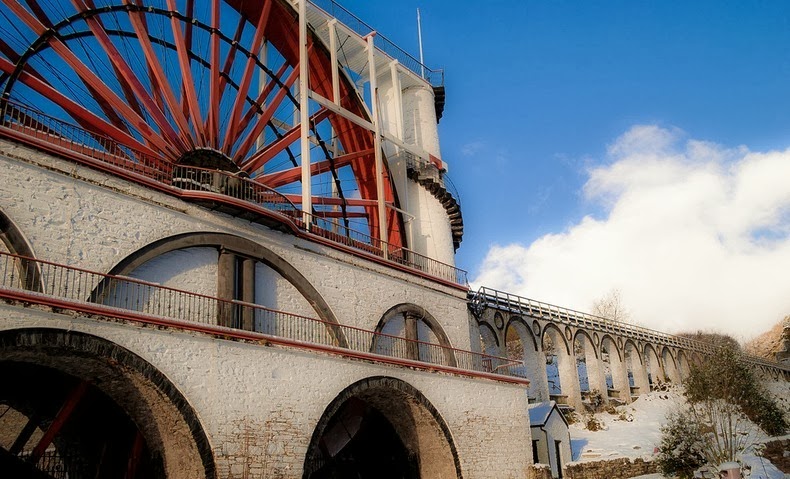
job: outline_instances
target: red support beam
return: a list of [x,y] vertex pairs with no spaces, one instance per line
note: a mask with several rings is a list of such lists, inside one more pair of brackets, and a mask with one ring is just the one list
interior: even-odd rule
[[[191,69],[191,61],[189,55],[189,47],[187,44],[187,34],[182,34],[180,20],[172,15],[171,22],[176,48],[178,58],[182,76],[182,87],[188,112],[199,144],[194,146],[205,146],[205,135],[203,130],[204,126]],[[175,0],[168,0],[168,8],[174,12],[176,9]],[[187,29],[190,44],[192,34],[191,23],[187,23]],[[189,12],[193,5],[192,0],[189,1],[187,9],[187,16],[191,16]],[[182,106],[182,115],[184,114]]]
[[[301,129],[301,125],[296,125],[285,133],[279,138],[258,152],[253,155],[239,166],[249,174],[264,165],[280,152],[287,146],[293,143],[300,137]],[[331,111],[323,108],[310,117],[310,121],[311,125],[316,125],[328,117]]]
[[[311,164],[311,176],[313,176],[330,171],[333,167],[337,169],[350,164],[355,159],[365,156],[369,156],[373,154],[373,150],[370,149],[362,151],[339,156],[331,160],[325,160]],[[271,188],[276,188],[301,180],[301,167],[294,167],[282,171],[258,176],[254,180],[259,183]]]
[[236,152],[233,156],[236,164],[240,163],[246,154],[252,147],[256,140],[263,131],[266,125],[271,119],[285,97],[288,90],[293,84],[298,77],[299,69],[294,69],[284,83],[269,105],[268,104],[263,113],[258,117],[252,129],[248,132],[246,136],[241,142]]
[[89,384],[87,381],[81,381],[71,392],[48,428],[31,453],[31,463],[36,464],[53,440],[55,438],[71,415],[87,391]]
[[[314,205],[335,205],[339,206],[345,204],[346,206],[375,207],[378,202],[374,199],[368,199],[352,198],[342,199],[334,197],[312,196]],[[283,195],[289,200],[295,204],[301,204],[301,195],[289,194]]]
[[[254,102],[263,109],[265,108],[265,101],[277,83],[273,81],[269,81]],[[240,130],[244,130],[255,115],[259,110],[256,108],[250,107],[242,118]],[[285,62],[275,74],[278,79],[283,77],[289,65]],[[265,72],[261,72],[262,76]]]
[[[160,153],[139,142],[136,138],[108,123],[103,119],[66,97],[60,92],[44,82],[23,71],[18,79],[35,91],[45,96],[61,107],[82,125],[90,125],[94,131],[155,158],[161,158]],[[0,57],[0,70],[9,73],[13,72],[14,65]]]
[[263,8],[261,12],[254,32],[252,44],[249,50],[251,55],[247,60],[236,97],[232,108],[226,131],[224,144],[222,149],[226,155],[231,155],[233,145],[236,143],[237,135],[241,130],[239,129],[242,109],[245,102],[252,78],[253,68],[256,63],[257,56],[263,42],[264,32],[266,22],[271,5],[272,0],[264,0]]
[[[84,81],[93,87],[97,95],[97,101],[106,101],[121,114],[125,116],[142,134],[163,151],[172,151],[170,145],[159,137],[150,127],[144,119],[140,117],[121,99],[86,65],[58,38],[53,36],[48,40],[53,51],[57,53],[75,72]],[[2,0],[19,18],[23,22],[37,34],[42,36],[49,30],[35,18],[15,0]]]
[[211,14],[212,30],[210,34],[210,68],[209,101],[205,131],[207,135],[207,142],[210,147],[218,149],[218,141],[219,107],[221,98],[219,61],[220,51],[220,38],[218,34],[220,21],[220,9],[219,0],[212,0],[211,5]]
[[[128,15],[143,51],[147,66],[151,69],[173,119],[179,127],[182,141],[186,145],[182,153],[196,146],[194,143],[187,120],[182,111],[160,62],[151,43],[147,26],[147,22],[144,21],[144,13],[139,11],[129,11]],[[131,4],[130,0],[123,0],[126,5]]]

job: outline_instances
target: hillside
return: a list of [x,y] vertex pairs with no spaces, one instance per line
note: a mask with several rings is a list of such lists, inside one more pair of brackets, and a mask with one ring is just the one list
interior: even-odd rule
[[[665,417],[669,411],[683,407],[685,401],[679,387],[673,387],[666,391],[656,391],[641,396],[632,404],[618,407],[616,415],[605,412],[594,415],[603,425],[605,429],[593,432],[585,429],[583,424],[578,422],[570,426],[571,443],[573,455],[572,462],[583,462],[609,460],[620,458],[641,458],[649,461],[655,459],[656,448],[661,440],[660,426],[665,423]],[[751,479],[783,479],[787,476],[767,460],[761,458],[750,448],[743,456],[744,461],[751,469]],[[790,397],[790,384],[783,381],[764,384],[776,399]],[[770,439],[753,427],[754,441],[760,443]],[[790,414],[790,405],[787,401],[780,401],[781,406]],[[648,476],[652,479],[662,478],[658,473]]]
[[790,321],[790,316],[786,316],[784,320],[779,321],[769,330],[761,334],[750,341],[744,346],[746,353],[772,360],[775,360],[775,352],[779,351],[782,347],[782,339],[783,329],[785,322]]

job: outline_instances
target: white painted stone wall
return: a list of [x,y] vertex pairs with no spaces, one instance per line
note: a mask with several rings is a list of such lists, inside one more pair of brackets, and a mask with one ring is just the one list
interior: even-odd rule
[[84,332],[105,338],[137,354],[157,368],[178,388],[195,410],[207,434],[216,458],[220,478],[243,477],[251,473],[258,477],[300,478],[310,438],[326,407],[349,385],[367,377],[390,376],[404,381],[418,389],[436,409],[448,426],[458,453],[464,477],[472,479],[524,478],[531,458],[523,445],[531,443],[524,388],[486,380],[478,380],[347,359],[300,350],[215,339],[205,335],[134,326],[130,324],[67,316],[32,308],[3,304],[0,308],[0,329],[43,327]]
[[[181,233],[207,232],[230,233],[247,238],[273,251],[300,271],[320,293],[341,323],[373,330],[385,311],[400,303],[412,303],[425,309],[439,322],[454,347],[462,349],[479,348],[479,339],[473,342],[464,292],[403,272],[262,226],[204,209],[85,167],[0,141],[0,197],[5,198],[2,209],[23,231],[38,258],[102,272],[110,271],[121,260],[152,242]],[[303,314],[299,301],[282,301]],[[205,292],[211,289],[207,284],[199,287]]]
[[268,308],[308,317],[315,317],[315,313],[308,302],[295,287],[274,270],[263,263],[257,262],[255,270],[255,303],[264,306]]

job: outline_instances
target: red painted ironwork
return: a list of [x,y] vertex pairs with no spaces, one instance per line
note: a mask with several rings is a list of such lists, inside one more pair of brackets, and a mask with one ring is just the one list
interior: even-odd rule
[[[221,171],[164,163],[157,157],[152,157],[120,145],[111,139],[99,136],[20,105],[9,102],[0,111],[0,136],[11,139],[122,177],[126,179],[183,199],[252,214],[265,224],[275,224],[287,228],[291,233],[354,255],[363,256],[373,261],[465,291],[468,287],[465,271],[418,254],[400,246],[388,243],[327,218],[335,218],[333,210],[317,212],[311,215],[311,227],[308,232],[297,205],[302,199],[297,195],[286,195],[258,182]],[[346,211],[347,216],[364,218],[370,205],[376,205],[375,200],[353,198],[313,197],[315,204],[337,207],[364,207],[364,216],[357,211]],[[386,258],[383,253],[386,249],[389,253]]]
[[87,381],[81,381],[71,392],[55,417],[34,448],[31,454],[31,463],[36,464],[47,448],[58,434],[77,406],[87,391],[89,384]]
[[[32,0],[1,0],[18,27],[27,31],[14,42],[0,41],[0,87],[3,101],[16,101],[78,124],[94,136],[109,137],[124,147],[147,154],[147,162],[161,166],[187,163],[197,157],[225,170],[242,170],[266,185],[267,178],[277,178],[276,187],[287,193],[301,189],[301,177],[292,173],[301,161],[314,161],[312,194],[318,198],[331,196],[363,198],[365,214],[342,207],[339,217],[347,228],[352,224],[379,240],[400,248],[404,245],[404,222],[397,208],[388,208],[385,218],[378,218],[375,163],[367,153],[373,146],[373,132],[337,114],[330,114],[311,101],[309,122],[316,159],[300,158],[298,128],[282,127],[291,122],[297,101],[293,87],[299,71],[298,24],[292,5],[279,1],[210,0],[205,9],[193,0],[169,0],[155,4],[142,0],[70,0],[70,4]],[[329,53],[311,33],[307,41],[310,90],[325,98],[333,97],[332,78],[334,68]],[[367,118],[366,108],[346,75],[341,75],[339,105],[352,114]],[[320,217],[339,216],[326,202],[316,201],[310,214]],[[384,202],[397,207],[393,183],[385,171]],[[388,238],[378,238],[380,221],[388,221]],[[264,38],[267,45],[267,59],[260,56]]]
[[[205,333],[224,338],[239,339],[311,350],[371,361],[521,384],[528,384],[523,363],[485,354],[378,332],[275,310],[251,303],[226,300],[121,276],[107,275],[80,268],[0,252],[0,297],[108,317]],[[21,287],[20,276],[26,274],[19,268],[35,268],[41,272],[42,292],[27,291]],[[244,317],[253,317],[254,330],[244,330]],[[230,327],[218,325],[220,314],[227,317]]]

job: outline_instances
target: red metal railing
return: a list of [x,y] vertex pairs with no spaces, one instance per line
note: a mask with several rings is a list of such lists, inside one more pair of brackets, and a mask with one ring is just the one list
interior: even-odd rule
[[303,219],[301,210],[284,195],[255,181],[225,172],[188,166],[174,165],[119,144],[113,140],[88,131],[23,105],[7,101],[2,104],[0,115],[0,135],[4,132],[15,139],[39,146],[40,142],[55,147],[61,152],[75,153],[72,159],[79,161],[86,156],[108,170],[134,174],[129,179],[134,180],[138,178],[161,185],[170,193],[197,191],[205,195],[214,195],[218,198],[233,198],[247,205],[261,207],[269,211],[279,214],[280,221],[289,223],[306,234],[311,234],[325,239],[332,243],[343,245],[436,278],[464,287],[468,286],[466,271],[420,254],[403,247],[391,245],[368,234],[348,228],[336,221],[311,215],[309,229]]
[[235,336],[229,332],[239,332],[236,337],[261,340],[314,349],[319,346],[328,351],[371,360],[458,373],[470,376],[480,376],[526,384],[526,371],[522,362],[432,343],[408,339],[271,309],[258,305],[232,300],[227,300],[168,287],[127,277],[108,275],[87,270],[0,252],[0,297],[19,299],[143,322],[163,323],[155,318],[168,319],[169,325],[227,336]]

